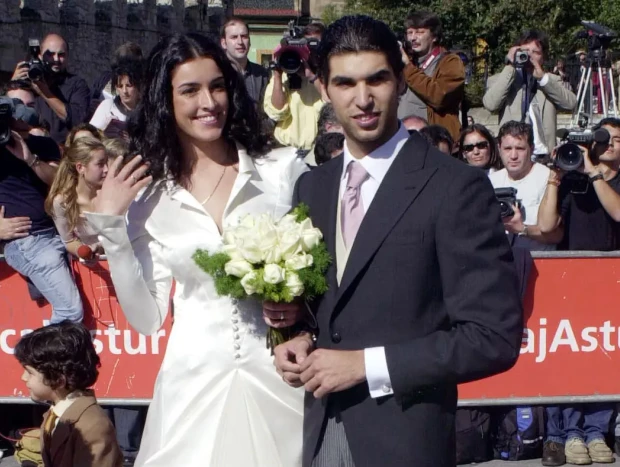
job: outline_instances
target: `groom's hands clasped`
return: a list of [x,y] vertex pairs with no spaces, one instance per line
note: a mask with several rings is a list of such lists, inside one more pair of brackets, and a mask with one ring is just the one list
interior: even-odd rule
[[312,392],[315,398],[321,398],[331,393],[338,392],[348,389],[366,380],[364,350],[349,351],[339,350],[317,349],[300,363],[301,379],[307,392]]

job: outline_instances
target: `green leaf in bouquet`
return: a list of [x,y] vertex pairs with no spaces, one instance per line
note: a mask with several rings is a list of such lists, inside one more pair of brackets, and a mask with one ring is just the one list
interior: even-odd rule
[[213,277],[216,290],[219,296],[229,296],[236,299],[242,299],[248,297],[241,283],[241,279],[237,277],[227,275],[225,271],[225,265],[230,259],[229,255],[222,252],[211,254],[207,251],[198,249],[192,257],[195,263],[205,272]]
[[313,264],[309,267],[297,271],[298,275],[304,286],[304,296],[307,300],[311,300],[315,297],[323,294],[328,290],[328,286],[326,277],[326,273],[332,260],[324,242],[321,242],[308,253],[313,256]]
[[300,223],[301,222],[310,217],[310,211],[309,206],[304,203],[299,203],[292,211],[292,213],[295,217],[296,222]]

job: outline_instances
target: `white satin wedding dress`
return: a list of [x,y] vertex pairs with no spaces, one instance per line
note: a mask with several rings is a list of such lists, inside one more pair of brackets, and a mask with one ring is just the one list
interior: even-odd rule
[[[162,366],[158,375],[136,466],[143,467],[292,467],[301,466],[303,403],[303,388],[293,389],[285,384],[275,370],[272,357],[265,345],[266,328],[262,316],[262,304],[256,301],[237,302],[217,295],[212,279],[195,265],[191,257],[198,247],[215,251],[221,246],[221,236],[214,221],[191,194],[173,183],[161,183],[140,196],[130,207],[127,217],[87,213],[88,220],[95,226],[106,252],[117,297],[130,323],[141,333],[152,334],[161,326],[168,311],[168,299],[173,278],[176,282],[174,298],[174,320]],[[253,160],[243,150],[239,151],[239,173],[223,216],[224,227],[236,223],[242,214],[271,212],[277,219],[289,211],[295,181],[307,168],[290,147],[272,151],[265,159]]]

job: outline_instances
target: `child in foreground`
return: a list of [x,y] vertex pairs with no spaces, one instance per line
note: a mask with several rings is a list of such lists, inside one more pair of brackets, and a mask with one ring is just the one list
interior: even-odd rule
[[97,402],[91,387],[97,380],[100,361],[95,351],[89,331],[81,324],[65,321],[35,330],[21,338],[15,349],[15,356],[24,368],[23,379],[34,401],[51,402],[51,408],[45,413],[41,431],[41,451],[45,467],[122,467],[123,459],[112,424]]

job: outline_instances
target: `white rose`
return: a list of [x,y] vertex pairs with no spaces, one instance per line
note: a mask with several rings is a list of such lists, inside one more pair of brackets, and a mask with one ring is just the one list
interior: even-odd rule
[[289,230],[297,226],[297,224],[295,216],[291,214],[287,214],[280,219],[277,224],[277,229],[280,231],[284,231]]
[[295,228],[280,233],[279,242],[282,258],[286,260],[300,252],[301,248],[299,230]]
[[301,240],[300,242],[303,248],[303,250],[307,252],[319,244],[323,236],[321,232],[318,228],[313,227],[307,228],[301,231]]
[[275,264],[267,264],[264,269],[263,277],[265,282],[271,284],[277,284],[285,280],[285,273],[284,269],[279,266]]
[[232,260],[227,262],[224,267],[226,274],[242,278],[253,270],[252,265],[248,262],[242,259],[240,260]]
[[234,245],[235,243],[235,230],[237,229],[231,228],[230,229],[226,229],[223,233],[222,238],[223,236],[223,244],[226,245]]
[[285,267],[287,270],[294,271],[306,268],[313,264],[313,257],[310,255],[302,253],[291,257],[285,261]]
[[239,251],[236,245],[232,244],[225,244],[222,249],[224,253],[225,253],[229,256],[231,261],[236,261],[243,260],[243,257]]
[[251,295],[257,292],[256,284],[257,276],[256,271],[250,271],[241,279],[240,283],[248,295]]
[[238,239],[237,242],[239,252],[245,260],[253,264],[261,263],[262,259],[262,252],[259,244],[257,239],[248,238],[242,239]]
[[240,219],[239,226],[240,227],[251,229],[255,227],[255,219],[252,215],[248,214],[247,214]]
[[294,297],[301,296],[304,291],[304,286],[302,282],[297,274],[293,272],[286,272],[286,285]]

